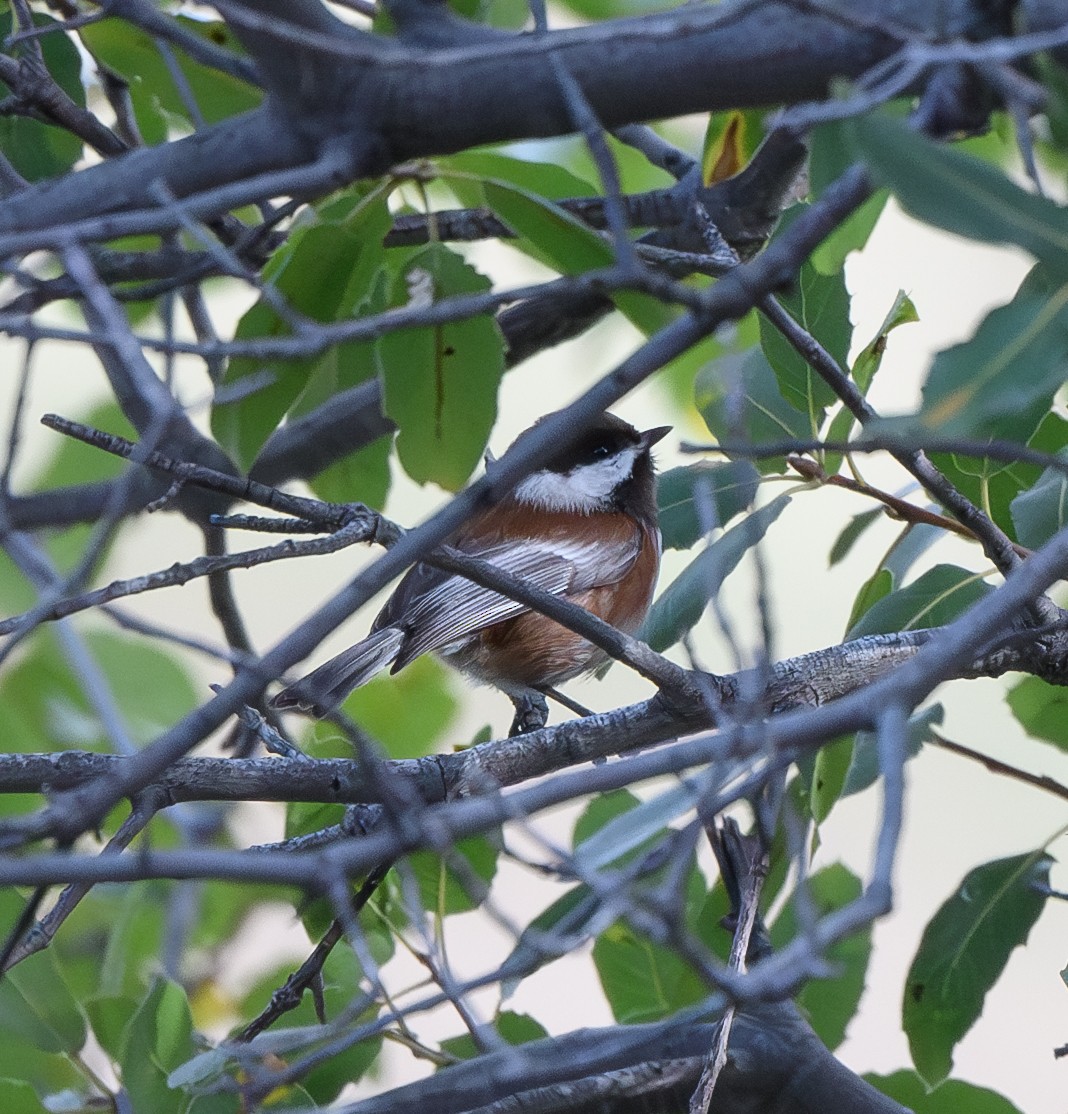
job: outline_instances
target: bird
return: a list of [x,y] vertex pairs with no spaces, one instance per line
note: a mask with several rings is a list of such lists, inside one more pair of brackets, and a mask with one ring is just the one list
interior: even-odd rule
[[[651,450],[672,428],[664,425],[643,431],[605,411],[566,447],[520,481],[505,498],[474,516],[445,542],[461,555],[482,558],[518,579],[581,606],[618,629],[634,634],[647,613],[658,576],[662,547],[657,513],[655,468]],[[545,616],[457,574],[420,561],[406,573],[377,616],[367,636],[276,695],[270,702],[275,709],[300,709],[321,717],[332,711],[348,694],[387,667],[394,673],[425,653],[433,652],[477,681],[492,684],[510,697],[517,711],[510,733],[517,734],[545,724],[545,690],[597,668],[608,658],[603,650]],[[544,418],[516,438],[519,444]]]

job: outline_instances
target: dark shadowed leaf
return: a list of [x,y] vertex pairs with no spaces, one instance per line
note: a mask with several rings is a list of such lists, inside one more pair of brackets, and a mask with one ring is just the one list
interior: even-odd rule
[[[865,731],[856,733],[849,769],[840,796],[848,796],[865,790],[875,782],[880,772],[879,767],[877,739],[873,733]],[[934,704],[909,719],[906,740],[906,758],[916,757],[925,742],[932,738],[932,725],[941,724],[944,717],[944,710],[941,704]]]
[[[702,369],[695,379],[695,403],[710,432],[721,442],[743,439],[757,446],[795,440],[809,440],[813,434],[810,418],[787,402],[782,396],[773,370],[760,350],[754,349],[739,356],[729,355]],[[785,469],[784,457],[760,459],[756,465],[762,474]]]
[[790,502],[790,496],[780,495],[729,529],[702,551],[680,574],[655,602],[644,622],[638,636],[656,650],[661,651],[674,644],[699,622],[706,608],[725,580],[738,566],[748,551],[760,542],[771,525]]
[[[872,948],[871,926],[834,945],[827,957],[837,970],[831,978],[808,981],[797,998],[798,1005],[806,1012],[814,1030],[832,1051],[844,1040],[848,1024],[856,1012],[863,990]],[[814,873],[808,880],[808,897],[814,914],[821,916],[843,907],[861,895],[861,880],[842,864],[833,864]],[[791,898],[770,929],[772,945],[779,949],[794,938],[801,929],[795,906],[795,898]]]
[[1064,471],[1050,468],[1046,470],[1032,487],[1021,492],[1011,503],[1010,510],[1018,539],[1021,544],[1034,549],[1041,547],[1068,523],[1068,476]]
[[940,435],[968,437],[986,435],[1025,441],[1034,433],[1064,379],[1064,363],[1068,353],[1068,281],[1051,282],[1048,273],[1037,268],[1032,271],[1012,302],[989,313],[979,326],[973,338],[938,354],[923,389],[923,405],[915,419],[899,419]]
[[963,568],[943,564],[930,569],[910,585],[892,592],[869,607],[847,633],[850,639],[865,635],[941,626],[953,620],[993,590],[980,576]]
[[1000,976],[1013,950],[1025,942],[1044,905],[1045,897],[1034,884],[1047,884],[1051,859],[1041,850],[988,863],[971,870],[928,924],[906,980],[902,1021],[916,1069],[931,1087],[945,1080],[952,1067],[952,1050],[979,1017],[987,993]]
[[1068,212],[1049,199],[1031,194],[1014,184],[1001,169],[979,159],[924,138],[901,121],[873,113],[844,124],[877,179],[888,185],[906,210],[925,221],[981,242],[1017,244],[1061,274],[1068,278]]
[[506,999],[512,995],[522,979],[575,948],[595,932],[595,920],[602,907],[602,902],[585,883],[572,888],[550,905],[526,927],[501,969],[502,996]]
[[1026,677],[1010,689],[1006,698],[1013,715],[1030,736],[1053,743],[1062,750],[1068,750],[1068,689],[1050,684],[1038,677]]
[[[434,482],[449,490],[458,490],[480,461],[497,413],[497,392],[504,369],[503,339],[491,313],[434,327],[407,329],[388,334],[379,341],[377,350],[383,386],[384,412],[398,425],[397,452],[405,471],[419,483]],[[402,274],[393,282],[392,303],[399,306],[417,299],[435,303],[449,297],[486,292],[492,283],[457,254],[438,244],[432,244],[409,258]]]
[[828,557],[828,566],[832,567],[844,559],[867,529],[884,516],[884,512],[878,508],[855,515],[841,531],[833,544]]
[[947,1080],[931,1091],[920,1076],[914,1072],[902,1070],[888,1076],[867,1074],[863,1077],[875,1087],[917,1114],[1003,1114],[1021,1114],[1018,1108],[998,1093],[972,1084],[956,1080]]
[[668,549],[688,549],[710,529],[724,526],[737,514],[749,507],[755,498],[759,475],[752,463],[741,461],[721,463],[702,463],[669,470],[658,477],[658,491],[659,519],[664,547]]
[[[852,331],[849,315],[850,302],[842,273],[823,275],[807,262],[802,267],[796,281],[780,299],[782,305],[806,332],[812,335],[842,368],[846,366]],[[820,427],[825,408],[837,399],[833,390],[812,368],[809,363],[763,315],[760,319],[761,347],[776,375],[780,392],[785,400],[808,417],[813,431]]]

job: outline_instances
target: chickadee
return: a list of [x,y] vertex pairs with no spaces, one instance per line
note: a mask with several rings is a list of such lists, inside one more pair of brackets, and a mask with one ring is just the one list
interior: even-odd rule
[[[572,445],[520,482],[504,500],[471,519],[446,543],[462,553],[487,560],[518,579],[574,602],[624,632],[635,632],[647,612],[658,576],[661,548],[651,447],[669,432],[670,426],[641,431],[606,412]],[[462,577],[420,562],[405,575],[373,623],[369,635],[273,698],[274,708],[300,707],[321,716],[339,704],[349,693],[389,665],[394,673],[422,654],[433,651],[474,678],[500,688],[519,707],[537,693],[600,666],[606,653],[575,633],[523,605]]]

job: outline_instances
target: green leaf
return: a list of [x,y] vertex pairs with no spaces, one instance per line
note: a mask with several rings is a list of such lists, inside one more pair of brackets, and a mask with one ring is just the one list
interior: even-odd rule
[[1035,888],[1035,883],[1047,884],[1051,859],[1041,850],[988,863],[971,870],[928,924],[906,980],[903,1008],[903,1023],[916,1069],[931,1087],[944,1080],[952,1069],[952,1050],[980,1016],[985,996],[1000,976],[1013,950],[1026,940],[1045,903],[1045,895]]
[[702,180],[705,186],[725,180],[740,172],[750,161],[763,140],[765,133],[765,113],[756,110],[740,111],[711,113],[702,146]]
[[[1015,538],[1015,528],[1011,514],[1011,502],[1023,491],[1034,485],[1040,477],[1041,467],[1020,462],[1006,464],[988,459],[942,454],[932,454],[932,460],[960,492],[976,504],[988,509],[992,518],[1010,537]],[[1027,442],[1029,447],[1052,454],[1058,454],[1068,446],[1068,422],[1058,412],[1049,412],[1042,420],[1034,434]]]
[[[739,356],[729,355],[702,369],[695,379],[695,402],[702,417],[712,434],[721,442],[741,439],[756,445],[811,439],[812,429],[808,415],[800,412],[783,398],[773,370],[761,351],[755,349]],[[785,469],[784,457],[762,459],[756,465],[762,474]]]
[[84,1017],[65,980],[51,951],[43,951],[31,956],[8,971],[0,982],[0,1035],[3,1041],[14,1040],[26,1043],[46,1052],[72,1055],[80,1051],[86,1040],[87,1030]]
[[711,528],[724,526],[735,516],[749,507],[755,498],[759,475],[752,463],[740,461],[721,463],[701,463],[669,470],[658,477],[657,497],[659,508],[659,521],[664,547],[668,549],[688,549]]
[[426,656],[413,662],[396,675],[379,677],[355,690],[345,702],[344,709],[370,734],[382,744],[391,758],[417,758],[432,753],[454,721],[459,705],[451,683],[450,669],[434,658]]
[[876,522],[884,517],[884,512],[880,507],[854,516],[841,531],[832,546],[828,559],[828,565],[833,568],[837,564],[846,558],[861,536]]
[[1001,169],[979,159],[928,140],[901,121],[873,113],[842,125],[868,164],[875,178],[889,186],[905,209],[919,219],[980,242],[1017,244],[1048,265],[1055,274],[1068,278],[1068,212],[1047,198],[1027,193],[1009,179]]
[[[862,731],[855,734],[851,760],[841,795],[845,797],[861,792],[875,783],[881,772],[878,754],[877,736],[873,732]],[[924,743],[935,737],[931,727],[943,723],[944,710],[941,704],[934,704],[909,718],[906,740],[906,758],[916,757]]]
[[[500,181],[486,181],[483,186],[487,205],[515,232],[536,247],[544,261],[565,275],[574,275],[610,266],[615,262],[614,249],[608,241],[575,216],[531,192]],[[654,333],[671,321],[676,314],[661,301],[648,295],[623,291],[611,295],[613,301],[635,326],[647,335]]]
[[[504,369],[503,339],[491,314],[433,327],[403,330],[388,334],[379,341],[377,350],[384,391],[384,413],[398,425],[397,452],[405,471],[418,483],[432,481],[449,490],[459,490],[480,461],[497,414],[497,392]],[[450,296],[483,293],[492,283],[452,251],[434,243],[411,257],[393,286],[393,304],[407,304],[413,293],[437,302]]]
[[[93,55],[127,80],[135,117],[143,138],[149,146],[167,141],[171,117],[177,117],[186,127],[195,123],[170,70],[152,35],[119,18],[109,18],[84,26],[80,32],[82,40]],[[263,98],[263,91],[228,74],[192,60],[180,47],[170,46],[178,67],[205,123],[212,124],[256,107]],[[186,31],[237,55],[243,54],[235,37],[224,22],[172,17]]]
[[863,394],[867,394],[873,379],[881,364],[889,333],[901,325],[919,321],[919,315],[911,300],[903,290],[899,290],[895,300],[873,340],[860,352],[852,366],[852,376]]
[[134,998],[122,996],[103,996],[93,998],[86,1002],[86,1010],[96,1039],[111,1059],[117,1062],[122,1054],[127,1024],[138,1008],[138,1002]]
[[169,1087],[168,1073],[193,1056],[192,1022],[185,994],[181,987],[162,977],[156,977],[145,1000],[129,1020],[125,1033],[124,1046],[119,1063],[122,1081],[135,1110],[151,1110],[160,1114],[183,1114],[187,1096]]
[[590,927],[602,909],[602,902],[585,883],[571,888],[534,919],[522,932],[513,950],[502,965],[500,975],[501,995],[505,1000],[513,995],[521,980],[555,960],[567,954],[588,938],[595,929]]
[[[783,307],[803,329],[816,339],[841,367],[846,367],[852,332],[849,316],[850,301],[842,274],[824,275],[805,262],[789,292],[779,297]],[[806,360],[763,315],[760,319],[761,347],[776,376],[782,397],[792,406],[807,416],[812,434],[822,425],[824,411],[837,397],[832,389],[817,373]]]
[[[82,139],[61,127],[45,124],[31,117],[12,113],[0,115],[0,150],[22,176],[31,181],[58,176],[70,170],[82,155]],[[81,60],[77,47],[58,22],[50,17],[39,13],[32,13],[34,26],[53,29],[35,40],[42,52],[45,66],[49,74],[78,107],[84,108],[86,104],[85,93],[81,80]],[[6,42],[13,29],[10,5],[4,5],[5,10],[0,13],[0,41]],[[11,94],[9,87],[0,81],[0,98],[7,99]]]
[[3,1078],[0,1082],[0,1109],[7,1114],[40,1114],[43,1106],[33,1087],[28,1083],[20,1080]]
[[890,194],[886,189],[879,189],[845,221],[839,225],[819,244],[810,257],[812,265],[822,274],[830,275],[841,271],[849,254],[864,248],[885,208]]
[[[442,857],[428,851],[412,853],[407,861],[418,884],[423,907],[433,915],[447,916],[470,911],[479,907],[484,899],[484,890],[495,876],[500,848],[497,838],[471,837],[457,842],[448,857]],[[461,869],[456,871],[449,861],[453,856],[457,857]]]
[[926,572],[910,585],[892,592],[869,607],[847,633],[850,639],[872,634],[886,633],[941,626],[950,622],[994,590],[975,573],[956,566],[940,564]]
[[[386,291],[378,276],[386,264],[382,239],[391,222],[383,191],[351,190],[331,200],[311,223],[298,227],[269,263],[263,275],[290,310],[317,322],[332,323],[386,307]],[[335,346],[320,356],[297,360],[258,360],[239,356],[230,361],[222,384],[237,396],[214,406],[210,425],[219,443],[247,471],[286,413],[308,392],[308,403],[298,414],[329,401],[334,393],[357,385],[377,373],[371,342],[356,342]],[[236,327],[235,341],[290,336],[293,328],[262,298],[245,313]],[[256,384],[256,390],[242,391],[246,380]]]
[[[796,1000],[822,1041],[832,1050],[843,1042],[849,1022],[855,1014],[863,991],[872,949],[872,930],[870,926],[835,944],[826,957],[836,972],[832,978],[812,980],[806,983]],[[824,916],[856,900],[862,892],[861,880],[842,864],[833,864],[816,872],[808,879],[806,897],[811,903],[811,915]],[[771,942],[777,950],[793,939],[802,929],[803,922],[797,917],[796,894],[783,909],[770,929]]]
[[485,199],[482,189],[482,180],[490,180],[508,184],[552,200],[597,195],[597,189],[589,182],[562,166],[552,163],[523,159],[492,150],[483,149],[457,153],[439,161],[438,168],[440,176],[458,196],[465,207],[474,208],[483,203]]
[[629,924],[619,920],[603,932],[593,944],[593,959],[602,986],[616,1022],[630,1024],[661,1019],[703,999],[708,991],[702,979],[675,951],[636,933]]
[[900,424],[947,436],[989,436],[1026,441],[1034,432],[1064,379],[1064,363],[1068,355],[1068,282],[1052,283],[1047,272],[1035,267],[1010,304],[995,309],[984,318],[971,340],[941,352],[936,356],[923,391],[923,404],[915,418],[891,419],[887,424],[894,428]]
[[810,809],[812,817],[817,826],[827,818],[836,802],[843,794],[848,773],[853,760],[854,736],[848,735],[824,744],[817,753],[814,763],[810,795]]
[[1031,488],[1020,492],[1009,506],[1018,541],[1028,547],[1036,550],[1047,542],[1068,523],[1068,475],[1064,470],[1048,468]]
[[[509,1045],[516,1046],[545,1038],[548,1034],[547,1030],[535,1019],[527,1015],[509,1011],[502,1011],[493,1022],[494,1028],[501,1039]],[[471,1059],[481,1054],[469,1032],[458,1036],[442,1040],[440,1046],[442,1050],[462,1060]]]
[[623,859],[638,850],[647,847],[665,832],[671,821],[701,803],[695,789],[685,782],[681,782],[644,801],[636,802],[633,807],[607,821],[601,828],[574,846],[574,858],[581,869],[579,875],[602,869]]
[[762,540],[768,529],[790,502],[790,495],[780,495],[764,506],[756,510],[709,545],[689,564],[653,604],[637,636],[657,650],[662,651],[676,642],[699,622],[710,601],[718,592],[724,581],[737,567],[745,555]]
[[1068,751],[1068,689],[1050,684],[1038,677],[1026,677],[1008,691],[1006,700],[1014,716],[1031,737],[1052,743],[1061,749]]
[[913,1072],[902,1070],[888,1076],[867,1074],[863,1077],[875,1087],[916,1114],[1021,1114],[1018,1108],[998,1093],[963,1081],[947,1080],[931,1091],[920,1076]]

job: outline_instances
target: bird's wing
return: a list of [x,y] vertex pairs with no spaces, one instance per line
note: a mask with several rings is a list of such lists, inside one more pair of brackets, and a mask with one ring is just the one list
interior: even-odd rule
[[[402,621],[408,636],[393,668],[400,668],[419,655],[461,641],[480,630],[528,611],[526,606],[454,574],[443,573],[419,565],[410,575],[412,584],[401,583],[396,594],[405,598],[391,601],[386,610],[395,613],[388,619],[383,612],[375,626]],[[517,579],[555,595],[568,595],[620,580],[633,564],[641,548],[641,533],[636,527],[631,538],[606,546],[603,542],[527,539],[517,543],[503,543],[468,553],[490,562]]]

